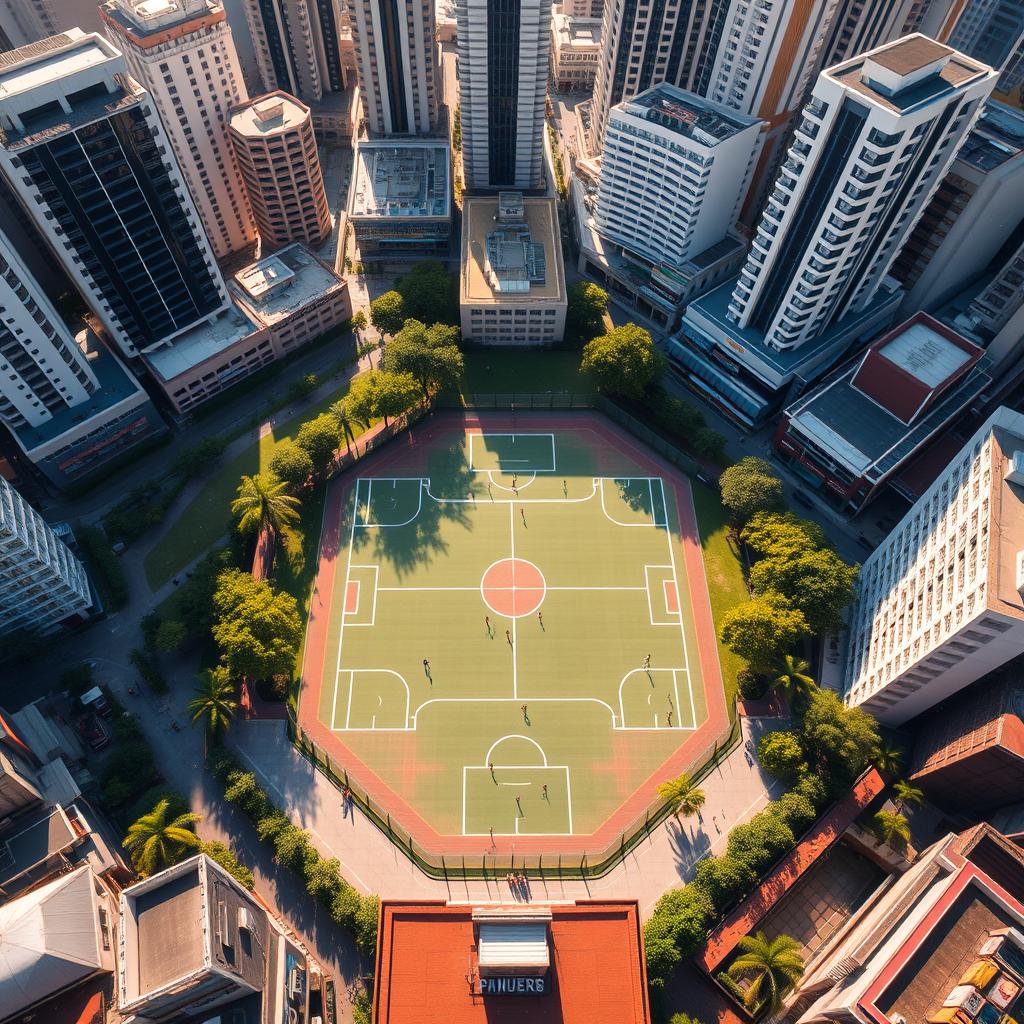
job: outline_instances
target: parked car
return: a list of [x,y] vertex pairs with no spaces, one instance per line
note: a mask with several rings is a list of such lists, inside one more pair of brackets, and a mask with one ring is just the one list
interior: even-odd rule
[[104,717],[108,717],[112,714],[113,709],[107,698],[99,686],[94,686],[80,696],[80,702],[83,708]]
[[97,715],[90,712],[79,717],[78,724],[78,730],[79,734],[92,750],[97,751],[106,747],[110,741],[110,734],[103,722]]

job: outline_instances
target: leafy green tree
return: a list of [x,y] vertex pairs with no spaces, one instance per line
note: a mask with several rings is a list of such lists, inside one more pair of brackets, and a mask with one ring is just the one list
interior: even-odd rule
[[420,385],[411,373],[373,370],[360,376],[354,380],[347,400],[351,409],[362,418],[369,420],[378,417],[383,418],[386,427],[391,418],[403,414],[420,398]]
[[361,309],[354,312],[350,320],[350,329],[358,336],[360,332],[366,328],[367,324],[367,319],[365,311]]
[[306,452],[310,458],[315,476],[323,476],[333,463],[339,443],[339,431],[335,418],[328,413],[322,413],[313,419],[302,424],[299,429],[295,438],[295,444]]
[[669,1024],[703,1024],[702,1020],[681,1012],[673,1014],[669,1020]]
[[429,398],[431,392],[458,389],[464,369],[463,357],[457,343],[459,329],[437,322],[428,327],[421,321],[410,318],[385,348],[381,365],[384,371],[397,374],[410,373],[421,386],[424,399]]
[[[348,393],[343,402],[350,423],[364,428],[369,426],[376,414],[376,376],[380,371],[372,370],[356,376],[351,382]],[[332,415],[336,407],[332,406]]]
[[188,630],[183,622],[176,620],[165,620],[160,623],[155,634],[153,645],[157,650],[166,653],[172,653],[180,649],[187,638]]
[[805,797],[817,811],[821,810],[826,804],[829,798],[829,793],[825,783],[821,776],[808,768],[800,773],[796,783],[793,788],[793,792]]
[[655,347],[649,332],[631,322],[590,340],[584,347],[581,368],[593,377],[600,391],[633,399],[640,399],[646,390],[658,380],[664,369],[664,357]]
[[855,584],[859,573],[858,567],[849,565],[830,549],[803,551],[795,556],[762,558],[751,568],[749,582],[757,594],[772,591],[786,595],[795,607],[803,613],[812,632],[818,635],[839,629],[842,622],[842,610],[853,600]]
[[882,740],[879,744],[878,751],[874,759],[874,764],[877,769],[884,774],[893,777],[901,770],[904,759],[904,750],[888,741]]
[[377,945],[377,937],[380,906],[380,899],[375,895],[360,898],[354,921],[354,931],[357,947],[366,955],[374,955]]
[[925,798],[923,790],[914,786],[908,780],[898,780],[893,787],[894,800],[898,810],[902,813],[908,806],[922,806]]
[[906,850],[911,838],[911,833],[908,820],[903,814],[882,810],[875,814],[873,820],[873,829],[880,840],[900,851]]
[[396,289],[402,298],[406,318],[420,321],[424,323],[453,325],[458,323],[459,314],[455,296],[455,280],[441,261],[424,260],[416,263],[411,270],[396,282]]
[[154,809],[131,824],[121,845],[128,851],[134,868],[140,875],[148,876],[174,864],[200,849],[201,844],[193,828],[199,818],[198,814],[184,813],[172,817],[169,812],[169,800],[159,800]]
[[735,525],[744,526],[756,513],[780,510],[783,504],[783,483],[765,460],[751,456],[747,456],[723,471],[720,477],[721,500],[723,505],[728,509]]
[[268,582],[255,580],[250,574],[237,570],[221,573],[213,600],[216,617],[212,632],[231,677],[237,679],[247,676],[257,680],[265,680],[277,676],[291,677],[302,634],[302,622],[294,597],[284,592],[275,593]]
[[757,875],[746,863],[726,854],[718,857],[706,857],[697,864],[693,884],[705,892],[719,913],[737,897],[749,891],[757,881]]
[[202,851],[213,860],[227,871],[244,887],[251,891],[254,889],[254,879],[252,871],[241,863],[232,849],[222,842],[216,841],[202,843]]
[[290,439],[285,439],[277,445],[269,463],[271,473],[292,489],[298,489],[304,486],[313,474],[313,464],[308,452]]
[[761,556],[770,557],[794,556],[804,551],[830,547],[823,529],[815,522],[799,518],[792,512],[760,511],[751,516],[741,532],[741,539],[750,548]]
[[182,480],[188,480],[192,479],[217,463],[220,459],[228,443],[228,437],[219,435],[211,435],[181,451],[172,464],[170,470]]
[[804,615],[779,594],[767,593],[758,595],[728,610],[723,616],[719,633],[721,641],[737,655],[747,660],[756,671],[764,671],[781,657],[782,652],[794,646],[800,637],[809,631]]
[[803,747],[797,734],[789,731],[773,731],[763,735],[758,744],[758,760],[762,767],[772,775],[785,779],[795,778],[806,765]]
[[[365,419],[358,416],[349,395],[331,405],[328,411],[336,423],[340,436],[345,440],[347,452],[351,452],[352,445],[355,441],[356,430],[364,430],[368,428],[370,421],[370,416]],[[350,386],[350,391],[361,378],[357,376]]]
[[259,785],[254,773],[235,770],[229,774],[225,788],[225,799],[238,805],[244,813],[253,819],[257,819],[268,812],[269,800],[265,791]]
[[682,955],[673,941],[665,935],[658,935],[648,936],[645,931],[644,950],[648,984],[655,989],[662,988],[673,975]]
[[237,518],[239,531],[246,535],[252,535],[266,528],[275,535],[279,535],[298,521],[299,515],[297,510],[301,503],[298,499],[285,493],[285,484],[272,476],[258,473],[251,476],[243,476],[237,492],[239,496],[232,502],[231,512]]
[[384,293],[370,303],[370,323],[383,335],[395,335],[401,328],[407,318],[402,297],[397,291],[392,290]]
[[199,681],[194,691],[195,696],[188,702],[187,710],[194,725],[204,719],[206,740],[215,740],[229,728],[238,707],[236,687],[230,678],[226,666],[220,665],[210,669],[204,669],[199,676]]
[[746,822],[735,826],[730,833],[727,843],[727,854],[750,867],[755,874],[759,875],[784,853],[792,849],[795,844],[795,837],[786,822],[770,807]]
[[680,816],[689,817],[698,813],[706,799],[704,791],[695,784],[688,773],[684,772],[678,776],[658,785],[657,790],[658,796],[670,806],[677,820]]
[[739,943],[740,953],[728,967],[727,974],[735,980],[749,979],[750,983],[746,993],[745,1004],[750,1011],[765,1005],[770,1013],[775,1013],[780,1009],[787,994],[794,989],[804,972],[804,963],[800,944],[789,935],[780,935],[770,940],[762,930],[753,935],[745,936]]
[[278,833],[274,840],[275,853],[278,863],[292,871],[304,875],[308,864],[318,855],[311,845],[307,832],[290,823]]
[[683,955],[689,956],[696,952],[705,942],[708,928],[715,915],[715,908],[706,892],[697,886],[687,885],[666,891],[659,900],[645,931],[645,936],[666,936]]
[[608,305],[608,293],[596,284],[588,281],[578,281],[569,287],[566,323],[566,334],[568,338],[580,343],[588,341],[602,333],[604,326],[604,318]]
[[811,765],[819,768],[835,789],[843,787],[859,775],[878,754],[879,740],[876,720],[860,708],[847,708],[832,690],[816,688],[810,694],[801,732],[801,737],[806,757]]
[[783,794],[775,804],[775,811],[796,836],[801,834],[804,829],[813,822],[817,814],[815,806],[807,797],[794,789]]
[[791,700],[798,698],[806,698],[811,688],[816,685],[814,680],[809,674],[810,664],[805,660],[788,653],[783,656],[771,684],[776,691]]
[[335,897],[343,884],[340,871],[340,861],[336,858],[325,859],[318,856],[307,864],[305,872],[307,891],[311,896],[330,908]]

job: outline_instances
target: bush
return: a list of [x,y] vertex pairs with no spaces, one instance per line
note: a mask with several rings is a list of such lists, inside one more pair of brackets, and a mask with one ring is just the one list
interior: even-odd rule
[[149,481],[134,488],[106,514],[102,521],[104,531],[111,541],[120,541],[129,544],[140,538],[152,527],[162,522],[171,503],[177,495],[177,490],[172,488],[165,491],[158,481]]
[[273,840],[276,856],[279,863],[298,874],[305,875],[307,866],[314,857],[318,856],[310,844],[308,834],[303,830],[290,823],[280,830]]
[[254,889],[254,879],[252,871],[240,863],[235,854],[229,847],[218,841],[211,841],[203,844],[203,851],[228,872],[242,885],[250,891]]
[[275,843],[279,834],[291,823],[283,811],[273,810],[255,822],[256,831],[261,841]]
[[156,768],[151,749],[142,738],[131,738],[124,741],[116,748],[106,764],[101,780],[101,785],[105,801],[112,807],[117,808],[136,798],[139,794],[150,786],[156,776]]
[[219,461],[229,443],[227,437],[219,435],[211,435],[183,450],[176,458],[171,466],[171,470],[183,483],[199,475]]
[[369,993],[363,987],[355,996],[352,1001],[353,1024],[371,1024],[372,1016],[372,1001]]
[[175,620],[167,620],[161,622],[156,632],[153,645],[157,650],[167,653],[172,653],[180,649],[187,639],[187,630],[183,622]]
[[726,854],[719,857],[707,857],[698,864],[692,884],[706,893],[719,915],[738,897],[749,891],[757,880],[757,876],[746,863]]
[[135,799],[133,804],[124,810],[122,816],[129,823],[133,822],[152,811],[159,802],[166,799],[168,803],[168,821],[190,810],[188,802],[180,792],[167,788],[166,783],[161,783],[148,789]]
[[749,821],[734,827],[729,834],[726,850],[726,856],[734,858],[748,867],[758,877],[784,854],[795,846],[795,835],[778,813],[772,804]]
[[265,792],[259,785],[253,772],[245,772],[238,770],[230,771],[226,778],[225,798],[230,802],[237,804],[240,808],[250,819],[257,820],[267,813],[269,806],[269,801]]
[[801,834],[815,819],[817,812],[814,804],[805,795],[793,790],[784,794],[775,804],[776,812],[792,831],[796,835]]
[[359,910],[362,900],[358,892],[346,883],[339,890],[334,896],[330,909],[333,920],[340,925],[354,931],[355,927],[356,916]]
[[144,650],[136,648],[130,652],[129,659],[138,672],[143,682],[151,692],[158,696],[169,692],[169,686],[154,657]]
[[102,532],[94,527],[82,527],[77,531],[76,536],[80,547],[93,573],[93,580],[99,592],[103,604],[108,611],[115,611],[124,606],[128,598],[128,591],[123,569]]
[[672,940],[664,935],[647,936],[645,930],[645,952],[648,983],[652,988],[662,988],[673,974],[682,955]]
[[78,698],[94,685],[93,671],[91,666],[86,661],[65,669],[61,674],[58,681],[60,689],[68,691],[73,698]]
[[827,805],[829,798],[828,788],[824,780],[817,774],[807,769],[800,776],[792,791],[807,799],[819,813]]
[[798,734],[788,731],[773,731],[762,736],[758,745],[758,758],[761,765],[770,774],[783,779],[794,779],[802,769],[806,768],[803,749]]
[[340,863],[337,858],[324,859],[318,854],[309,859],[305,867],[305,872],[307,892],[314,898],[330,908],[337,893],[343,884],[340,872]]
[[380,903],[379,897],[372,895],[365,897],[361,897],[359,908],[355,916],[355,936],[357,945],[364,954],[372,956],[376,950]]
[[306,398],[320,386],[320,380],[316,374],[308,374],[302,378],[291,383],[286,391],[287,402],[299,401]]
[[745,700],[758,700],[764,698],[768,691],[770,682],[768,677],[749,668],[743,668],[737,672],[737,682],[740,695]]

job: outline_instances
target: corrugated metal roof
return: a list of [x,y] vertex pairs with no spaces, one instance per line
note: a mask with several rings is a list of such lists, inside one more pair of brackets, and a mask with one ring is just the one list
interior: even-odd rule
[[547,939],[547,926],[543,923],[517,923],[480,924],[478,948],[480,968],[549,967],[549,951]]

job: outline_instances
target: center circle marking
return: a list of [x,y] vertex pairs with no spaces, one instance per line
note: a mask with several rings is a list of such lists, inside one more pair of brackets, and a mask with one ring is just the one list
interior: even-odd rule
[[481,581],[481,594],[486,605],[495,613],[510,618],[517,618],[536,612],[542,603],[546,592],[546,583],[543,575],[537,566],[527,560],[518,558],[506,558],[493,563],[485,572]]

